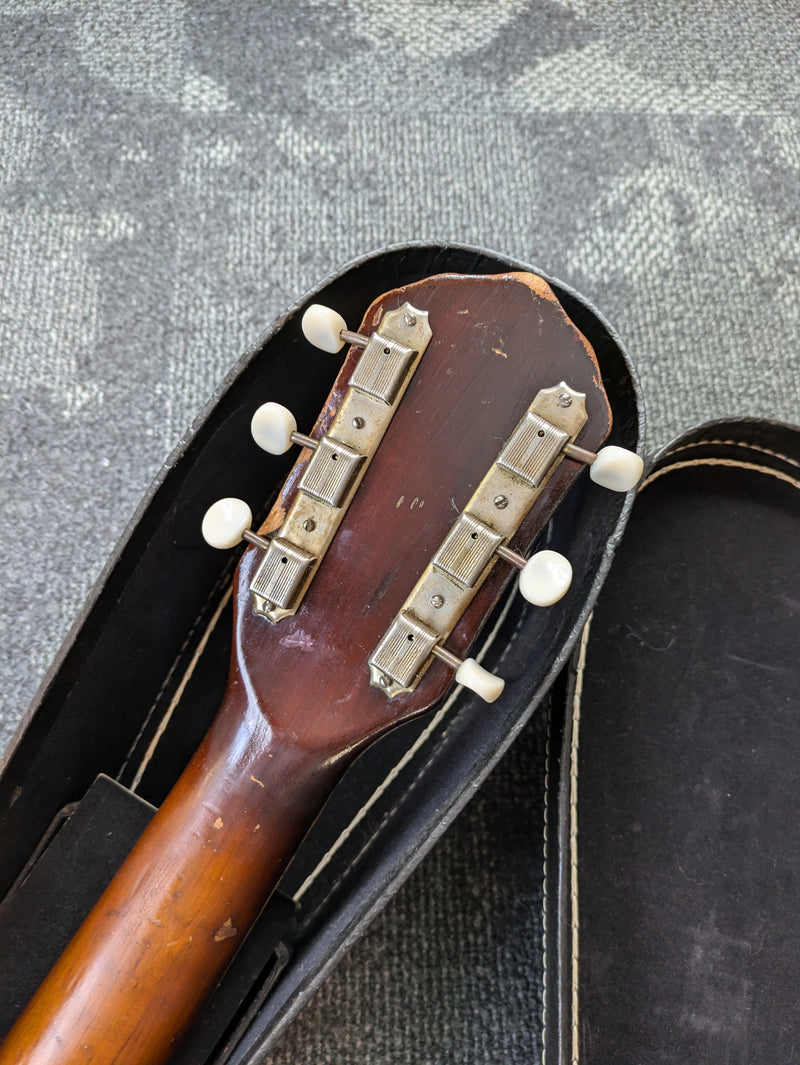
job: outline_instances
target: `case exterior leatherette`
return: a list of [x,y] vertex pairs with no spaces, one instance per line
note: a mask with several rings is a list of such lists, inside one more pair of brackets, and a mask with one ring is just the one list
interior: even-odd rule
[[703,1062],[707,1065],[788,1060],[800,1034],[797,986],[800,951],[800,805],[795,782],[800,749],[797,651],[800,604],[800,429],[748,420],[711,423],[684,435],[657,456],[637,498],[624,543],[565,680],[553,698],[548,795],[545,1065],[585,1062]]

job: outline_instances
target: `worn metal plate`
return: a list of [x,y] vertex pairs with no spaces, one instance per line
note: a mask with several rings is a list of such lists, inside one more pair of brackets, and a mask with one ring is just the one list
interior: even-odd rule
[[[563,458],[563,445],[577,437],[587,420],[585,395],[563,383],[539,392],[427,567],[368,663],[373,684],[382,688],[390,698],[414,688],[430,664],[430,654],[420,665],[417,675],[407,684],[393,677],[389,669],[379,669],[376,658],[379,649],[383,655],[386,641],[400,617],[413,617],[418,624],[437,634],[436,642],[442,646],[497,561],[496,546],[512,538]],[[537,454],[535,441],[546,440],[546,448]],[[549,466],[543,467],[542,454],[550,455]],[[380,675],[390,677],[389,685],[379,680]]]
[[[299,489],[277,534],[313,558],[285,603],[271,602],[251,584],[255,611],[273,622],[296,613],[311,582],[386,431],[432,335],[427,312],[407,303],[385,314],[378,330],[383,348],[390,346],[390,353],[412,352],[409,359],[398,358],[397,364],[404,363],[404,375],[392,383],[384,382],[384,394],[373,394],[361,387],[354,387],[353,380],[359,379],[359,368],[369,349],[367,345],[350,380],[348,389],[326,436],[322,438],[300,482]],[[363,381],[373,381],[382,376],[373,370],[365,370]],[[390,403],[387,398],[387,387],[393,396]]]

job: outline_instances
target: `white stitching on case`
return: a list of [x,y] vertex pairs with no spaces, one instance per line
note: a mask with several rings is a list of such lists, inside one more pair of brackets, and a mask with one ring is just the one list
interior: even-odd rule
[[640,491],[667,473],[689,467],[707,465],[746,469],[766,474],[800,489],[800,480],[795,479],[780,471],[753,463],[747,463],[731,459],[709,459],[688,460],[671,464],[651,473],[641,486]]
[[800,461],[778,452],[757,444],[739,440],[721,439],[712,439],[704,440],[700,439],[692,443],[687,443],[673,449],[669,454],[674,455],[686,450],[706,446],[724,446],[740,448],[746,450],[756,451],[779,459],[790,465],[800,467]]
[[[409,751],[405,753],[373,792],[367,801],[342,832],[300,888],[295,900],[308,889],[333,856],[347,840],[364,815],[398,775],[400,771],[427,742],[459,695],[461,689],[457,687]],[[450,725],[442,733],[437,744],[432,750],[428,759],[421,767],[413,779],[382,818],[358,852],[327,889],[323,897],[313,911],[303,920],[302,929],[308,927],[333,893],[343,881],[398,809],[401,803],[413,790],[435,757],[438,750],[446,739]],[[478,662],[482,661],[495,639],[511,607],[513,596],[509,595],[494,627],[476,656]]]
[[186,687],[191,677],[213,631],[218,623],[224,609],[232,596],[233,588],[232,583],[227,589],[210,620],[179,683],[142,759],[135,776],[130,786],[130,790],[135,793],[142,779],[144,773],[152,757],[175,710],[182,698]]
[[[204,602],[179,649],[145,715],[142,725],[133,741],[117,775],[118,780],[123,774],[140,739],[148,725],[161,696],[167,687],[178,663],[194,637],[210,603],[214,600],[221,588],[223,589],[223,601],[227,601],[232,591],[231,576],[236,560],[232,558],[227,564]],[[220,608],[218,603],[201,642],[206,641],[218,620]],[[182,692],[197,662],[193,658],[188,668],[190,671],[189,676],[184,676],[178,686]],[[141,766],[136,775],[137,783],[141,780],[142,771]],[[170,717],[175,707],[171,703],[167,711]],[[148,760],[152,755],[152,751],[148,750]],[[159,725],[159,735],[164,729]]]
[[303,896],[363,818],[382,795],[391,783],[430,737],[431,733],[436,729],[452,702],[451,697],[417,739],[392,768],[351,820],[294,895],[294,902],[299,902]]
[[578,765],[580,708],[589,637],[593,614],[587,620],[581,639],[572,709],[572,728],[570,758],[570,889],[571,911],[571,989],[572,1011],[571,1024],[573,1065],[579,1065],[579,1034],[578,1017],[579,995],[578,977],[579,971],[579,917],[578,894],[578,820],[577,815],[578,793]]
[[546,1065],[547,1037],[547,1012],[548,962],[547,940],[548,932],[547,890],[548,880],[548,865],[547,861],[549,832],[549,805],[548,801],[549,789],[552,712],[553,698],[548,695],[547,704],[547,719],[545,744],[544,817],[542,883],[543,887],[542,898],[543,931],[542,944],[542,954],[543,970],[541,1012],[542,1024],[542,1052],[541,1057],[542,1065]]

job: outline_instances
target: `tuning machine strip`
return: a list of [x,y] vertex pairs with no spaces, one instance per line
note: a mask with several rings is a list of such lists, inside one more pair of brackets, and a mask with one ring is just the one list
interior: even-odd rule
[[431,338],[427,312],[406,303],[384,315],[377,330],[369,337],[347,330],[345,321],[334,311],[314,304],[307,309],[301,325],[309,343],[334,354],[347,343],[362,349],[339,408],[326,434],[318,439],[298,432],[295,417],[281,404],[265,403],[254,414],[250,429],[258,446],[273,454],[282,454],[295,444],[313,451],[280,530],[268,541],[247,529],[253,518],[246,516],[241,501],[223,500],[210,509],[204,521],[203,535],[212,546],[229,547],[245,538],[266,551],[253,576],[250,587],[255,611],[274,622],[296,613],[309,586],[380,443]]
[[487,474],[456,521],[368,661],[372,684],[391,698],[414,689],[436,656],[456,670],[456,679],[490,702],[502,693],[503,681],[489,674],[472,659],[463,662],[443,645],[499,558],[520,569],[520,591],[527,600],[539,606],[549,606],[561,599],[570,586],[572,573],[569,561],[555,551],[540,551],[529,560],[507,546],[563,458],[585,462],[600,472],[595,481],[620,492],[632,488],[641,476],[642,460],[632,452],[609,446],[596,455],[573,444],[587,420],[585,396],[563,383],[540,391],[512,433]]

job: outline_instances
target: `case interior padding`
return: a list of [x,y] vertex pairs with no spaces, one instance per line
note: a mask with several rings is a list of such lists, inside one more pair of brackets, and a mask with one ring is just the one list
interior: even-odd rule
[[594,613],[553,724],[549,804],[546,1062],[703,1063],[707,1065],[788,1060],[800,1037],[797,990],[800,955],[800,801],[795,783],[800,750],[797,649],[800,593],[800,433],[766,423],[715,424],[682,439],[657,461],[637,499],[624,543]]

